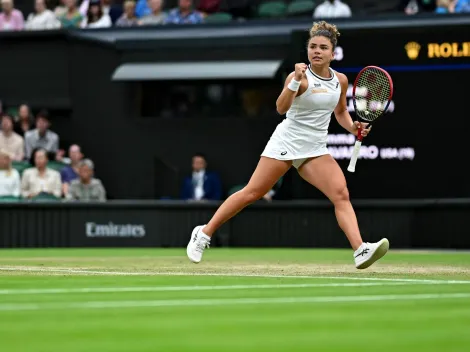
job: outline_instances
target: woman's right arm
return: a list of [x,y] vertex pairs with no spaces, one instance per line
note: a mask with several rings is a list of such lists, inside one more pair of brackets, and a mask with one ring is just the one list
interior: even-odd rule
[[302,63],[295,64],[295,71],[289,74],[285,82],[284,87],[276,102],[276,106],[278,114],[284,115],[290,108],[296,96],[301,95],[307,88],[308,84],[307,80],[305,76],[305,70],[307,69],[307,65]]

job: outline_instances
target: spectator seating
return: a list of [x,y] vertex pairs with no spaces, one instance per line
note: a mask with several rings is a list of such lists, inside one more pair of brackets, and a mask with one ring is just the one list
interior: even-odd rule
[[61,162],[56,161],[52,160],[48,162],[47,167],[54,170],[58,171],[60,173],[65,166],[67,166],[67,165]]
[[294,0],[294,1],[288,4],[286,12],[287,12],[287,16],[308,16],[312,14],[313,13],[316,6],[315,2],[314,2],[310,0]]
[[261,4],[258,8],[258,16],[262,18],[280,18],[285,16],[287,11],[287,4],[283,1],[269,1]]
[[[205,18],[204,22],[209,23],[226,23],[233,20],[262,18],[267,19],[273,19],[295,17],[304,17],[312,18],[316,6],[322,3],[324,0],[221,0],[215,8],[220,12],[211,12]],[[391,0],[343,0],[351,9],[353,16],[362,15],[374,15],[386,13],[404,13],[399,4],[407,1]],[[34,1],[28,0],[15,0],[15,8],[21,11],[26,21],[29,14],[34,11]],[[433,5],[435,9],[435,0],[421,0],[425,7],[419,12],[433,12]],[[162,11],[166,12],[178,6],[178,0],[169,0],[164,2]],[[48,4],[49,9],[53,11],[60,1],[56,0]],[[125,0],[113,0],[111,4],[121,7]],[[201,0],[194,0],[194,9],[198,9],[200,4]],[[77,1],[78,7],[82,2],[82,0]]]
[[205,18],[205,22],[208,23],[217,23],[230,22],[233,18],[233,16],[229,13],[223,12],[220,12],[216,13],[209,15]]
[[27,161],[12,161],[12,167],[18,171],[21,177],[25,169],[29,168],[33,166]]
[[11,203],[18,202],[22,199],[20,197],[8,196],[0,196],[0,202],[3,203]]

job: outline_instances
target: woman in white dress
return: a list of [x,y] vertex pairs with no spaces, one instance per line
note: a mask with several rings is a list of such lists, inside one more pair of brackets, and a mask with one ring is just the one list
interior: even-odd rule
[[[333,59],[339,33],[335,25],[322,21],[314,24],[310,31],[310,38],[308,44],[308,56],[309,64],[297,63],[294,70],[287,78],[283,89],[276,103],[279,114],[286,114],[286,118],[277,127],[266,146],[255,171],[246,187],[230,196],[219,208],[207,225],[201,225],[194,228],[187,249],[187,255],[193,263],[201,262],[204,249],[208,247],[211,237],[218,228],[248,205],[263,197],[273,186],[293,165],[301,177],[325,194],[334,205],[336,217],[339,225],[347,237],[353,250],[356,268],[361,269],[367,268],[386,253],[389,247],[388,239],[383,239],[376,243],[363,242],[354,210],[351,204],[344,174],[338,164],[329,153],[327,147],[328,126],[333,112],[339,124],[350,133],[357,135],[360,122],[353,122],[347,108],[346,94],[348,87],[348,80],[346,76],[331,69],[330,64]],[[363,124],[362,134],[366,137],[370,130]]]

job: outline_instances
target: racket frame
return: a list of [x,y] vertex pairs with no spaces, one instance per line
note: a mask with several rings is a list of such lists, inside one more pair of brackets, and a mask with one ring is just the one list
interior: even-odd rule
[[[353,102],[354,109],[358,118],[359,122],[369,123],[365,128],[370,128],[375,121],[385,113],[388,109],[393,96],[394,87],[392,79],[388,72],[382,68],[377,66],[366,66],[358,73],[354,82],[352,94]],[[356,99],[356,90],[359,79],[362,73],[369,69],[376,69],[384,73],[388,80],[390,85],[390,91],[389,96],[387,99],[387,103],[383,110],[381,114],[376,117],[373,121],[368,121],[361,118],[357,112]],[[358,127],[357,138],[353,150],[349,165],[347,169],[350,172],[354,173],[357,161],[360,153],[360,149],[362,144],[363,139],[362,132],[362,124]]]

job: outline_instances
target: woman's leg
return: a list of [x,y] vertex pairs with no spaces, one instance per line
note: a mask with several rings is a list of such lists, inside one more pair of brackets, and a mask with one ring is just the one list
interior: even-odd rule
[[317,188],[328,197],[335,207],[335,212],[339,226],[346,235],[353,249],[355,250],[360,247],[363,242],[359,229],[357,219],[349,198],[349,194],[343,172],[331,155],[325,155],[307,160],[299,169],[300,176]]
[[198,263],[202,260],[202,256],[205,248],[209,245],[210,239],[217,229],[248,205],[263,197],[289,169],[292,165],[292,161],[282,161],[265,157],[261,157],[260,161],[249,182],[243,189],[233,194],[223,202],[206,226],[196,226],[192,232],[191,238],[187,247],[187,255],[192,262]]
[[349,198],[349,194],[343,172],[331,155],[324,155],[316,158],[309,159],[300,167],[298,171],[302,178],[317,188],[328,197],[334,205],[336,217],[339,225],[347,237],[351,245],[355,252],[354,256],[357,269],[363,269],[368,267],[383,256],[388,251],[389,245],[387,238],[375,243],[363,243],[355,213]]
[[206,226],[202,230],[207,236],[211,237],[218,228],[248,205],[262,198],[290,168],[293,162],[288,161],[282,161],[265,157],[261,157],[256,169],[253,174],[248,184],[241,190],[233,194],[228,198],[224,202],[218,209]]

